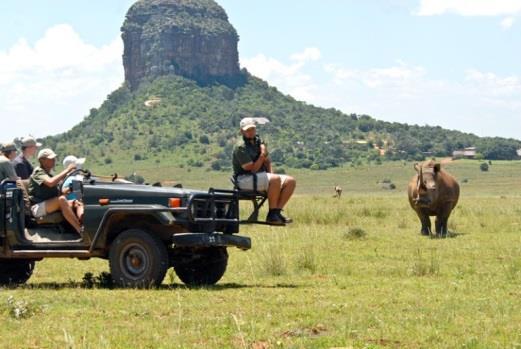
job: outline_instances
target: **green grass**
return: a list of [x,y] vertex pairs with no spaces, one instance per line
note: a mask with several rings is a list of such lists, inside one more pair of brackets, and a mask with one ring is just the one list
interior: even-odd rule
[[[462,188],[461,200],[449,221],[450,238],[433,239],[419,235],[420,225],[406,198],[405,185],[413,173],[412,164],[395,163],[361,168],[345,168],[324,172],[298,172],[299,190],[286,211],[296,222],[287,227],[245,226],[240,233],[252,237],[253,249],[247,252],[231,249],[228,271],[215,287],[188,289],[172,273],[168,273],[162,288],[154,290],[134,290],[95,288],[84,288],[83,276],[89,272],[96,276],[109,270],[104,260],[81,261],[65,259],[51,259],[38,262],[33,276],[27,285],[14,289],[0,289],[0,347],[5,348],[393,348],[521,348],[521,163],[517,162],[494,162],[487,173],[479,171],[479,162],[468,161],[451,163],[448,169],[460,179],[469,178]],[[202,173],[184,178],[183,182],[199,187],[226,184],[227,178],[215,179],[223,174]],[[389,177],[398,187],[393,191],[381,189],[376,182]],[[342,199],[333,198],[333,184],[340,184],[344,189]],[[16,308],[25,312],[26,316],[16,317]]]

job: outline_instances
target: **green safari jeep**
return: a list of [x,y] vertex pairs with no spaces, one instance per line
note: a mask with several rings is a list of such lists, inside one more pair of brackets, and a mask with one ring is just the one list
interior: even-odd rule
[[160,187],[100,180],[86,172],[81,180],[73,180],[71,189],[84,204],[83,232],[79,234],[65,221],[60,213],[51,214],[40,219],[32,217],[26,189],[26,183],[5,181],[0,184],[0,285],[25,283],[29,278],[37,261],[54,257],[76,258],[84,260],[96,257],[108,259],[112,280],[118,287],[148,287],[161,284],[168,268],[173,267],[180,280],[189,285],[209,285],[217,283],[225,273],[228,260],[227,247],[236,247],[245,251],[251,248],[251,238],[237,235],[239,228],[239,201],[237,191],[212,189],[206,192],[172,187]]

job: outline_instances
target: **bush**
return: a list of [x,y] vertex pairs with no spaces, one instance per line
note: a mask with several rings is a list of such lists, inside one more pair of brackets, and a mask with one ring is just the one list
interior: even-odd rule
[[215,171],[219,171],[221,170],[221,166],[219,162],[220,161],[215,161],[211,163],[211,169]]
[[107,165],[112,163],[112,159],[109,157],[108,157],[104,159],[104,163],[107,164]]
[[481,163],[480,166],[480,170],[484,172],[488,171],[489,169],[489,165],[486,163]]
[[135,173],[124,178],[127,180],[133,182],[137,184],[144,184],[145,182],[145,181],[144,177]]

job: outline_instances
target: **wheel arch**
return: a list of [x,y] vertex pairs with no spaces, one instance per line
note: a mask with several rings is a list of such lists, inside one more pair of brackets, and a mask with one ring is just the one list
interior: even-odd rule
[[118,235],[127,230],[132,229],[139,229],[156,236],[165,243],[170,243],[172,235],[171,228],[165,225],[157,215],[153,213],[143,213],[113,212],[107,219],[100,231],[99,237],[94,242],[94,249],[104,249],[108,252],[112,243]]

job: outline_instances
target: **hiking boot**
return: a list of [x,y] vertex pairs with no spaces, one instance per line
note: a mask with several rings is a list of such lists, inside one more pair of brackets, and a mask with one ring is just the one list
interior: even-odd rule
[[283,216],[281,210],[280,212],[278,212],[279,217],[283,220],[285,224],[288,224],[293,222],[292,218],[288,217]]
[[272,225],[285,225],[285,221],[276,211],[272,210],[270,210],[266,218],[266,222]]

